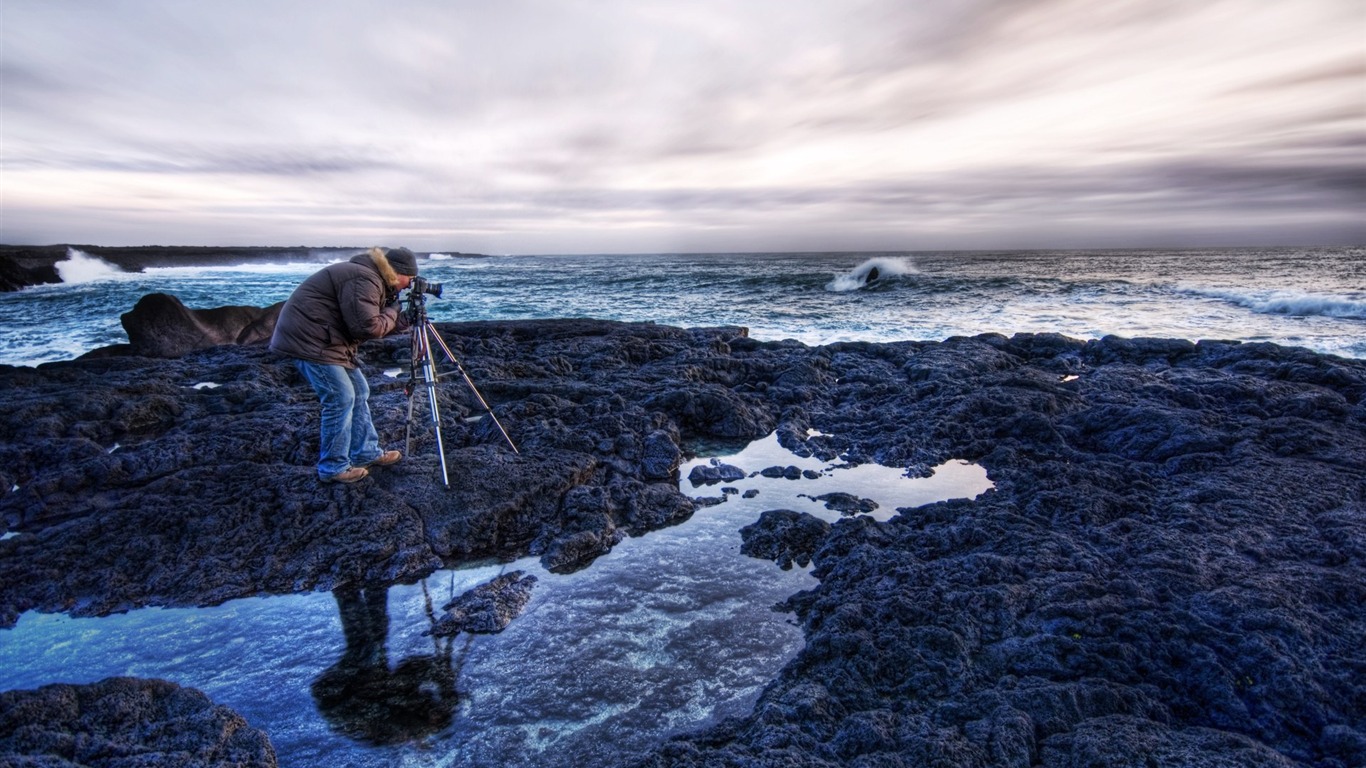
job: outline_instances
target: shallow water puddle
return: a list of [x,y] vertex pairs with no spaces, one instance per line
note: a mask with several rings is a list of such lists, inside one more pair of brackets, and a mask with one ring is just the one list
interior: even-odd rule
[[[800,629],[770,606],[816,583],[805,569],[779,570],[773,563],[739,555],[739,530],[767,510],[786,506],[831,519],[840,516],[807,497],[836,491],[876,500],[883,518],[899,507],[979,493],[990,485],[980,467],[945,465],[932,478],[912,479],[882,467],[839,468],[791,455],[771,436],[719,461],[754,472],[770,466],[798,466],[818,474],[815,479],[790,480],[757,476],[722,485],[758,494],[733,493],[726,504],[701,508],[688,522],[626,541],[582,571],[564,576],[545,572],[534,559],[440,572],[419,583],[369,591],[243,599],[208,609],[146,609],[95,620],[26,613],[12,630],[0,631],[0,690],[35,687],[54,682],[92,682],[115,674],[160,678],[201,689],[269,734],[283,765],[372,766],[578,766],[616,763],[677,733],[748,712],[762,689],[802,646]],[[521,569],[538,578],[526,611],[502,633],[437,640],[422,634],[432,627],[430,610],[507,570]],[[686,476],[702,459],[683,466],[681,486],[689,496],[715,495],[720,487],[695,489]]]
[[[905,470],[873,464],[849,465],[842,462],[825,462],[818,458],[797,456],[780,445],[775,434],[751,443],[739,452],[730,456],[693,459],[681,468],[684,492],[694,496],[714,496],[723,492],[730,501],[751,494],[764,510],[782,507],[804,512],[832,521],[843,515],[829,508],[827,502],[838,504],[837,500],[820,498],[835,494],[846,494],[853,500],[872,501],[877,507],[865,513],[880,521],[886,521],[896,514],[898,508],[913,507],[951,498],[974,498],[994,486],[983,467],[956,459],[935,467],[930,477],[907,477]],[[710,484],[690,483],[688,479],[695,467],[729,465],[743,471],[745,478]],[[785,474],[778,476],[776,470],[785,470]],[[773,477],[763,474],[767,469]]]

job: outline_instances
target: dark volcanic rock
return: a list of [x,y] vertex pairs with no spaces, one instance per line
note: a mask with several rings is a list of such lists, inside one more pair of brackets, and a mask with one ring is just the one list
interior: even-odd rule
[[741,552],[752,557],[772,560],[784,570],[790,570],[794,563],[804,567],[810,563],[812,556],[824,541],[831,528],[830,524],[809,514],[785,509],[765,511],[758,521],[739,530],[743,541]]
[[525,608],[537,579],[520,571],[513,571],[499,576],[488,582],[471,589],[443,607],[444,614],[440,617],[432,630],[422,634],[442,637],[454,636],[462,631],[477,634],[493,634],[503,631]]
[[278,303],[264,309],[245,306],[226,306],[207,309],[188,309],[176,296],[154,292],[141,298],[130,312],[121,315],[121,322],[128,336],[131,354],[155,357],[179,357],[191,351],[226,344],[261,344],[269,342],[284,302]]
[[86,766],[90,768],[119,768],[136,765],[151,768],[189,768],[193,766],[219,766],[241,768],[268,768],[278,765],[270,740],[228,707],[214,705],[202,692],[164,681],[127,678],[111,678],[88,685],[48,685],[36,690],[0,692],[0,764],[10,766]]
[[752,715],[665,745],[643,764],[654,766],[1042,765],[1353,766],[1366,764],[1366,701],[1363,691],[1366,603],[1366,364],[1271,345],[1112,339],[1084,343],[1055,336],[983,337],[938,343],[842,344],[817,350],[840,383],[803,405],[826,450],[897,466],[926,466],[957,456],[984,464],[997,487],[980,498],[929,505],[881,524],[865,516],[839,521],[813,558],[820,586],[788,601],[805,626],[808,645],[761,697]]
[[[751,550],[796,560],[809,548],[819,586],[787,601],[805,628],[806,646],[761,696],[751,715],[660,747],[647,765],[1310,765],[1333,768],[1366,764],[1366,660],[1366,363],[1265,344],[987,335],[939,342],[843,343],[819,348],[749,340],[740,329],[696,329],[569,320],[439,325],[522,451],[515,456],[454,380],[438,389],[452,475],[450,491],[440,485],[430,428],[420,420],[410,456],[353,487],[319,486],[314,477],[318,405],[291,365],[256,346],[219,347],[171,360],[115,357],[0,371],[0,520],[17,535],[0,541],[0,625],[31,609],[89,616],[148,605],[204,605],[244,595],[416,580],[445,563],[538,553],[548,568],[579,568],[621,539],[687,518],[695,504],[677,489],[678,447],[693,441],[762,437],[777,428],[781,444],[801,454],[921,470],[955,458],[982,463],[996,487],[982,496],[906,510],[884,523],[863,515],[838,521],[817,547],[751,530]],[[387,444],[400,444],[406,407],[400,383],[380,373],[405,361],[408,341],[400,338],[365,345],[377,424]]]
[[822,502],[827,509],[840,512],[845,515],[853,515],[871,513],[880,507],[874,500],[858,497],[848,493],[840,492],[835,492],[807,498]]
[[746,474],[743,470],[735,466],[722,463],[717,463],[712,465],[702,465],[696,466],[690,471],[688,479],[694,487],[702,485],[712,485],[724,482],[734,482],[745,478]]
[[[451,488],[441,485],[433,432],[419,402],[411,455],[354,486],[320,485],[315,478],[319,405],[291,363],[259,346],[227,346],[164,360],[122,357],[86,359],[31,368],[0,367],[8,407],[0,415],[0,529],[23,533],[0,541],[0,626],[29,609],[97,615],[149,605],[209,605],[240,596],[414,580],[444,565],[482,558],[540,554],[548,568],[580,568],[625,536],[678,522],[693,513],[693,502],[679,492],[676,477],[661,479],[684,437],[716,437],[680,430],[677,414],[640,405],[659,392],[687,390],[682,381],[707,381],[719,357],[696,354],[744,333],[741,329],[685,330],[582,320],[439,326],[522,450],[513,455],[456,377],[438,387]],[[363,346],[371,363],[372,409],[385,444],[402,447],[407,405],[400,381],[382,375],[384,367],[401,367],[409,351],[406,336]],[[759,401],[749,400],[747,415],[763,409]]]
[[7,292],[16,291],[29,286],[60,283],[61,279],[54,265],[66,256],[66,247],[50,246],[0,246],[0,291]]
[[642,472],[645,478],[651,480],[668,480],[674,476],[682,461],[682,452],[677,444],[675,436],[664,430],[657,430],[644,437],[641,460]]

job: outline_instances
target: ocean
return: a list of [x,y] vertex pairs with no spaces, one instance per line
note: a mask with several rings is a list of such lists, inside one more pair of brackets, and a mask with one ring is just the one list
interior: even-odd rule
[[[934,340],[981,333],[1054,332],[1086,340],[1107,335],[1276,342],[1347,357],[1366,358],[1366,247],[1073,251],[464,256],[433,253],[421,261],[423,275],[444,285],[442,296],[427,303],[432,321],[586,317],[687,326],[740,324],[761,340],[794,339],[813,345],[844,341]],[[322,264],[257,262],[207,267],[152,268],[131,274],[74,249],[58,266],[65,282],[0,295],[0,364],[29,365],[71,358],[97,347],[127,341],[118,318],[148,292],[172,293],[193,309],[232,305],[265,306],[287,298],[296,284]]]

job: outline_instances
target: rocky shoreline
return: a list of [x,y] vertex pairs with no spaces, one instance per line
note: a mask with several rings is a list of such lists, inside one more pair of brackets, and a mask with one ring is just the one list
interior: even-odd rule
[[[315,479],[317,403],[290,364],[255,345],[218,346],[166,360],[120,354],[27,368],[0,367],[8,407],[0,419],[0,530],[18,534],[0,540],[0,627],[31,609],[90,616],[154,605],[210,605],[248,595],[414,581],[440,567],[481,558],[538,555],[551,570],[583,569],[621,540],[706,512],[676,484],[681,459],[697,441],[757,439],[776,430],[781,444],[800,454],[905,467],[917,473],[953,458],[982,463],[997,487],[977,500],[946,502],[906,511],[883,524],[855,514],[825,530],[791,515],[771,515],[744,538],[754,554],[813,564],[821,585],[788,600],[806,633],[806,647],[764,693],[751,715],[663,745],[644,765],[1366,765],[1366,375],[1366,363],[1267,344],[1108,339],[1084,342],[1048,334],[817,347],[748,339],[744,330],[561,320],[438,325],[522,451],[513,455],[454,378],[439,389],[452,485],[442,489],[430,428],[420,422],[412,456],[355,486],[319,486]],[[406,367],[407,340],[399,338],[365,344],[377,424],[386,443],[402,444],[407,403],[400,380],[384,372]]]

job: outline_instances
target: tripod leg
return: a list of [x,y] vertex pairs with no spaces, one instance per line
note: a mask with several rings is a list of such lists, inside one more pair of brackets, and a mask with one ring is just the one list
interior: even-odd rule
[[427,336],[429,324],[424,324],[420,332],[421,343],[424,354],[423,361],[423,371],[424,385],[427,392],[430,408],[431,417],[437,441],[437,449],[442,473],[443,485],[449,489],[448,469],[441,430],[439,408],[436,392],[436,386],[437,374],[428,336]]
[[412,392],[408,392],[408,412],[407,421],[405,427],[405,446],[404,455],[409,457],[412,453],[412,424],[414,412],[414,400]]
[[405,393],[408,399],[407,420],[405,426],[405,443],[404,456],[411,456],[413,452],[413,440],[412,435],[413,429],[415,397],[419,373],[424,356],[419,332],[420,328],[415,326],[410,333],[409,379],[405,387]]
[[520,453],[505,429],[479,391],[472,380],[431,323],[427,321],[426,325],[448,359],[457,369],[480,405],[488,414],[515,454]]

